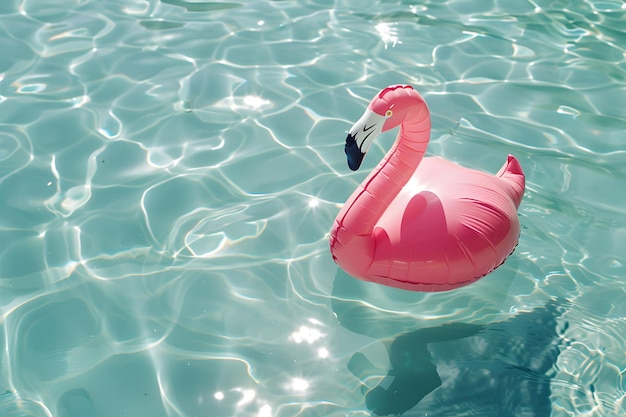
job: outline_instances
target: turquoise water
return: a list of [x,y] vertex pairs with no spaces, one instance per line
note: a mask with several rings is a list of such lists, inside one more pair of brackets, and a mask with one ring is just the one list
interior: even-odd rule
[[[624,139],[626,135],[626,8],[622,1],[399,1],[334,0],[210,2],[174,0],[4,0],[0,5],[0,320],[0,415],[4,417],[229,416],[278,417],[401,415],[416,416],[619,416],[626,414],[626,216]],[[360,173],[347,170],[343,148],[346,132],[378,89],[394,83],[411,83],[425,96],[433,116],[433,136],[428,152],[485,171],[496,171],[510,152],[519,158],[527,174],[527,191],[520,210],[523,231],[518,249],[501,268],[475,284],[451,292],[432,294],[407,292],[354,280],[336,268],[328,252],[328,231],[340,206],[392,143],[392,132],[373,146]]]

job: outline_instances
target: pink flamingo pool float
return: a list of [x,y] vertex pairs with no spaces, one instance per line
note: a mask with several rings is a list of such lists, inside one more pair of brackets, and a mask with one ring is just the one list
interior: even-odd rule
[[424,157],[429,141],[431,126],[429,110],[423,98],[410,86],[398,85],[385,88],[373,98],[364,114],[349,131],[345,147],[349,168],[357,170],[375,137],[382,132],[400,126],[399,134],[393,146],[378,165],[351,195],[335,219],[330,236],[330,248],[334,261],[348,274],[361,279],[403,289],[429,292],[450,290],[475,282],[501,265],[518,244],[520,225],[517,212],[525,189],[524,173],[517,159],[510,155],[496,175],[462,167],[439,157]]

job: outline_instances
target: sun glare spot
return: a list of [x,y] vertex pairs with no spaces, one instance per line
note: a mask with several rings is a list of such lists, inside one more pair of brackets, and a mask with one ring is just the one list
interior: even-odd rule
[[294,391],[299,392],[303,392],[307,390],[309,388],[310,384],[305,380],[301,378],[293,378],[291,382],[291,389]]
[[317,354],[318,352],[318,357],[322,359],[326,359],[330,356],[329,351],[325,348],[319,348]]
[[386,23],[381,22],[376,25],[375,28],[380,38],[383,42],[386,50],[389,45],[394,47],[401,42],[397,35],[397,30],[390,25]]
[[234,390],[239,392],[243,395],[242,396],[241,400],[237,403],[237,407],[240,408],[245,406],[249,404],[254,400],[256,396],[256,392],[254,390],[250,389],[244,389],[238,388]]
[[272,410],[270,405],[264,404],[260,409],[257,417],[271,417],[271,414]]
[[262,107],[266,106],[270,104],[270,101],[262,98],[258,96],[250,95],[243,97],[243,102],[245,107],[250,108],[248,109],[256,110]]
[[290,338],[296,343],[299,344],[305,342],[312,344],[324,336],[319,330],[311,327],[305,326],[301,326],[298,330],[292,333]]

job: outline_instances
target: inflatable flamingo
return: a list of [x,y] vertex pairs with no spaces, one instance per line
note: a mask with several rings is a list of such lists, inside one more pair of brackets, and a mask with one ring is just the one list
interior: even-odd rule
[[349,168],[358,169],[365,154],[378,134],[398,126],[400,131],[394,145],[378,165],[354,192],[337,215],[330,236],[330,248],[334,261],[351,276],[399,288],[420,291],[444,291],[470,284],[494,270],[511,254],[518,242],[520,227],[517,211],[525,189],[525,178],[519,162],[511,155],[497,174],[493,175],[462,167],[438,157],[424,157],[429,140],[431,126],[429,110],[422,97],[410,86],[397,85],[386,88],[373,98],[364,114],[349,131],[345,147]]

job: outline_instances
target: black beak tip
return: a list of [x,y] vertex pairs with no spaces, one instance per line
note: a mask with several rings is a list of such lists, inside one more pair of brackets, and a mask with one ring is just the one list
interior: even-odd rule
[[360,166],[365,154],[361,152],[353,136],[349,134],[346,140],[345,151],[349,168],[353,171],[358,170]]

